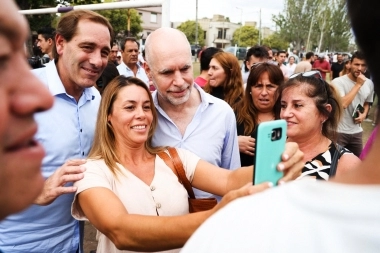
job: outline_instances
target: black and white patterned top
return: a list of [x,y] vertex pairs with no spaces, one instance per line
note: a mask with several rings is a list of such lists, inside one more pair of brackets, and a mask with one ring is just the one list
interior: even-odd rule
[[[318,180],[329,180],[330,167],[332,158],[334,154],[336,151],[336,146],[331,143],[333,142],[331,142],[327,151],[324,152],[319,154],[310,161],[306,162],[301,175],[298,179],[304,178],[305,177],[310,176]],[[341,156],[342,155],[346,153],[353,153],[344,147],[341,152]]]

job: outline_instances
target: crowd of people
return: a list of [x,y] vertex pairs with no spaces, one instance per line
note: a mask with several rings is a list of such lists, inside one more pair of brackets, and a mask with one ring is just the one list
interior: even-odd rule
[[[49,61],[31,71],[25,59],[24,43],[28,35],[26,19],[19,14],[13,0],[5,0],[0,11],[0,55],[3,60],[0,113],[3,119],[0,125],[0,144],[3,148],[0,154],[0,251],[20,253],[55,252],[75,253],[83,252],[84,221],[89,220],[98,231],[98,252],[179,252],[185,244],[184,252],[250,252],[254,249],[260,252],[343,251],[354,252],[364,246],[367,253],[379,250],[380,207],[376,199],[379,194],[380,179],[377,160],[380,143],[376,128],[363,151],[361,123],[366,119],[375,91],[379,93],[377,53],[370,50],[379,40],[376,33],[363,33],[370,21],[361,18],[362,12],[375,0],[347,1],[353,27],[363,51],[355,52],[348,61],[338,54],[336,62],[330,63],[323,54],[306,53],[304,59],[280,50],[273,55],[271,47],[255,46],[249,49],[242,68],[234,55],[213,47],[203,48],[199,55],[201,74],[194,79],[190,44],[183,33],[173,28],[160,28],[148,35],[142,57],[139,43],[134,37],[126,37],[119,43],[115,42],[112,25],[102,15],[86,10],[75,10],[62,15],[55,29],[45,27],[39,30],[37,45]],[[277,168],[283,175],[276,188],[270,183],[252,184],[257,126],[261,123],[283,118],[287,124],[287,142]],[[207,210],[191,213],[188,193],[177,169],[178,163],[183,167],[184,175],[194,188],[196,198],[215,198],[215,205]],[[378,8],[368,9],[376,20]],[[367,71],[367,61],[372,71]]]

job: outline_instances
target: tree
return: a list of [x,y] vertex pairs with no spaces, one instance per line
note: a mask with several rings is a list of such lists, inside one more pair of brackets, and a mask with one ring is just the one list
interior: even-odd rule
[[[111,10],[107,10],[99,11],[97,12],[99,13],[108,19],[112,26],[115,32],[116,38],[119,39],[127,35],[127,27],[128,13],[128,9],[115,9]],[[141,25],[142,21],[139,14],[138,13],[135,9],[130,9],[129,13],[130,15],[130,35],[138,38],[138,34],[143,31],[143,29]]]
[[[93,4],[102,3],[102,0],[17,0],[17,4],[19,5],[20,9],[36,9],[41,8],[56,7],[58,4],[63,5],[76,5]],[[116,35],[122,36],[126,35],[128,14],[128,9],[115,9],[111,10],[97,11],[97,12],[104,16],[109,20],[115,31]],[[58,19],[55,14],[43,14],[39,15],[26,15],[29,22],[31,32],[32,31],[36,31],[40,28],[44,26],[49,26],[56,27]],[[131,36],[137,36],[143,30],[141,25],[142,21],[136,10],[130,8],[131,32]],[[111,0],[107,0],[103,2],[112,2]]]
[[[38,15],[26,15],[30,28],[31,31],[36,31],[40,28],[46,26],[51,26],[52,23],[56,15],[52,14],[40,14]],[[21,10],[33,9],[44,8],[48,8],[57,6],[57,1],[55,0],[16,0],[16,2],[18,6]]]
[[288,48],[289,44],[290,43],[285,40],[284,40],[280,34],[280,33],[277,32],[267,37],[263,40],[263,45],[266,45],[272,48],[280,50],[285,50]]
[[279,33],[284,40],[291,42],[295,49],[299,50],[304,46],[307,51],[317,46],[321,52],[327,49],[332,50],[339,50],[343,51],[347,49],[350,36],[350,28],[346,12],[345,4],[345,0],[285,0],[284,14],[273,16],[273,20],[280,29]]
[[[186,36],[191,45],[196,43],[195,39],[195,35],[196,25],[195,21],[192,21],[188,20],[177,27],[177,29],[183,32]],[[204,31],[198,23],[198,45],[204,46]]]
[[250,47],[258,43],[259,31],[253,26],[243,26],[237,29],[236,29],[233,35],[232,45],[236,44],[240,47]]

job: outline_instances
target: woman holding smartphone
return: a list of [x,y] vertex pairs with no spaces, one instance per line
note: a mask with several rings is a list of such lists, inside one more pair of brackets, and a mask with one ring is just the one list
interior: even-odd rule
[[[134,77],[125,77],[121,75],[112,80],[103,93],[98,115],[94,142],[86,164],[82,165],[86,168],[83,179],[75,183],[77,190],[72,206],[72,215],[78,220],[89,220],[98,230],[98,252],[116,253],[128,251],[161,251],[178,252],[189,237],[206,219],[227,203],[235,198],[266,189],[269,185],[265,183],[260,185],[252,186],[253,166],[232,170],[222,169],[202,160],[194,154],[181,148],[177,148],[178,158],[182,163],[186,175],[192,186],[225,197],[211,210],[189,214],[188,194],[175,173],[158,154],[167,151],[167,147],[153,147],[151,141],[158,121],[157,114],[150,91],[144,82]],[[280,167],[285,172],[284,181],[297,177],[302,167],[302,154],[295,145],[289,144],[284,153],[288,154],[288,160],[281,162]]]

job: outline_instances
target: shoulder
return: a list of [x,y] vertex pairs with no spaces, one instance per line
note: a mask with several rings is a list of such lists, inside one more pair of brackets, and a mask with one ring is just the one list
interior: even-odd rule
[[89,170],[94,170],[103,171],[108,170],[108,168],[104,160],[102,159],[88,159],[85,164],[82,165],[87,169],[85,173]]
[[360,165],[361,161],[359,158],[350,151],[343,153],[339,160],[337,170],[337,174],[344,173],[346,172],[354,169]]

